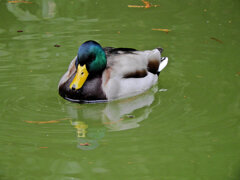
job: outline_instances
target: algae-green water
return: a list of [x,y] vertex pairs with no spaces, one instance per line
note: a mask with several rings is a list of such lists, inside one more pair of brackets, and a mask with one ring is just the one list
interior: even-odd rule
[[[150,0],[150,6],[140,0],[124,0],[120,1],[100,0],[38,0],[14,1],[0,0],[0,7],[0,180],[32,180],[36,179],[57,180],[99,180],[103,179],[154,180],[240,180],[240,63],[239,56],[240,38],[239,34],[240,24],[240,0],[190,0],[184,1]],[[164,49],[163,56],[169,56],[169,65],[161,72],[158,84],[142,95],[109,103],[91,104],[80,104],[68,102],[60,97],[57,90],[58,82],[67,69],[70,62],[76,55],[79,46],[86,40],[95,40],[103,46],[126,47],[142,50],[160,47]]]

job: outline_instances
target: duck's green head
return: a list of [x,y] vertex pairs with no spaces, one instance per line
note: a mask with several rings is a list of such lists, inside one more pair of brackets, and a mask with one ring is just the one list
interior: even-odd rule
[[77,90],[81,88],[87,79],[89,75],[92,76],[99,74],[103,73],[102,72],[106,67],[107,62],[106,57],[106,55],[101,45],[94,41],[86,41],[86,42],[82,44],[79,48],[77,58],[75,64],[77,71],[75,76],[71,84],[70,85],[70,89]]

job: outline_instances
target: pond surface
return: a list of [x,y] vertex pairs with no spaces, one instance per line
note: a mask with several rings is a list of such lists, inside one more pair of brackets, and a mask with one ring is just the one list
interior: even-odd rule
[[[183,1],[151,0],[151,8],[137,7],[145,4],[139,0],[125,0],[119,1],[101,0],[64,0],[60,1],[52,0],[24,1],[18,2],[2,0],[0,4],[0,103],[0,180],[22,180],[28,179],[71,180],[113,179],[146,180],[240,180],[240,65],[239,56],[240,38],[239,34],[240,24],[240,1],[194,0]],[[93,104],[77,104],[66,101],[58,95],[57,86],[59,80],[76,54],[79,46],[85,41],[90,39],[96,40],[104,46],[130,47],[142,50],[158,47],[164,48],[163,56],[169,56],[169,63],[160,76],[158,84],[147,92],[139,96],[109,103]]]

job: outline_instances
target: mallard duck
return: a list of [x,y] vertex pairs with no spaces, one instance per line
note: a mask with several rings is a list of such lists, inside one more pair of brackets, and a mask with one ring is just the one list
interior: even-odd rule
[[161,58],[162,48],[158,48],[151,50],[140,51],[130,48],[116,48],[108,47],[102,48],[100,44],[91,40],[83,43],[79,48],[77,56],[72,60],[66,73],[62,77],[58,85],[59,93],[63,98],[70,101],[83,103],[94,102],[112,101],[112,100],[124,98],[137,95],[144,92],[152,87],[158,80],[158,76],[161,70],[168,64],[168,57]]

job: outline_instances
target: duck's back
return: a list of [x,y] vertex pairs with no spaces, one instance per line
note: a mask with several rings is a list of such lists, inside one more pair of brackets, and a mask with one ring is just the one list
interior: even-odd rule
[[138,51],[131,49],[118,48],[112,53],[107,53],[107,67],[103,74],[103,85],[102,87],[106,94],[108,100],[123,98],[139,94],[145,91],[153,86],[158,80],[158,76],[157,72],[161,59],[161,52],[157,49],[145,51]]
[[114,49],[114,47],[111,51],[108,50],[106,54],[107,56],[107,68],[111,68],[112,70],[111,77],[118,76],[126,78],[134,78],[143,77],[147,75],[147,72],[152,72],[150,73],[156,74],[158,73],[158,69],[161,59],[161,54],[159,50],[158,49],[143,51],[138,51],[134,49],[128,48],[118,48]]

